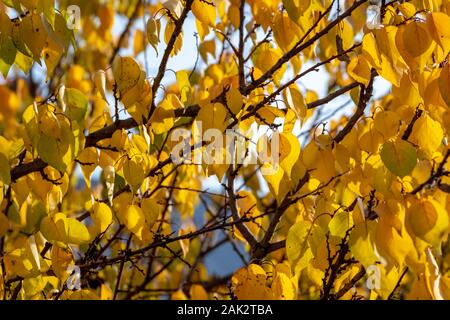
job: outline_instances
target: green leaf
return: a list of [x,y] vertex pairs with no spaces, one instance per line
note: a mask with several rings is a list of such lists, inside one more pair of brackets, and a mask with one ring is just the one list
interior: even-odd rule
[[52,29],[54,29],[55,23],[55,17],[54,0],[39,0],[38,3],[38,12],[44,13],[43,14],[47,22],[51,25]]
[[49,37],[55,41],[62,49],[63,51],[67,53],[70,42],[74,42],[74,37],[73,30],[67,29],[67,21],[61,14],[57,13],[55,15],[54,30],[49,30]]
[[15,64],[26,74],[28,74],[32,66],[34,61],[32,57],[25,55],[22,52],[18,51],[17,50],[15,60]]
[[45,135],[41,135],[37,143],[37,150],[39,154],[43,161],[60,171],[66,171],[66,165],[63,160],[64,150],[61,148],[67,147],[67,145],[58,142],[54,139]]
[[66,88],[65,93],[64,99],[67,107],[66,113],[69,118],[78,122],[83,121],[87,111],[88,105],[88,100],[82,92],[77,89],[73,88]]
[[353,221],[352,217],[349,212],[345,211],[341,211],[336,213],[335,213],[328,226],[329,228],[330,233],[332,236],[336,236],[342,238],[344,238],[347,230],[353,226]]
[[298,221],[289,229],[286,241],[286,254],[289,261],[293,269],[297,263],[303,256],[305,252],[308,248],[307,240],[310,228],[311,225],[309,221]]
[[3,37],[0,37],[0,71],[5,79],[6,79],[7,76],[11,66],[14,62],[16,57],[16,53],[17,51],[12,41],[9,37],[5,36],[1,36]]
[[416,165],[417,161],[417,155],[416,150],[410,143],[403,140],[398,140],[394,142],[390,141],[383,144],[381,152],[381,158],[385,166],[394,174],[400,177],[403,177],[411,173]]
[[351,231],[349,239],[349,247],[351,252],[358,261],[366,268],[374,264],[378,259],[375,253],[373,242],[373,233],[375,229],[376,225],[375,221],[366,220],[367,222],[356,225],[354,229]]
[[18,52],[19,52],[28,57],[32,57],[33,54],[32,54],[31,50],[27,47],[23,38],[23,35],[20,23],[14,23],[11,31],[11,35],[12,41]]

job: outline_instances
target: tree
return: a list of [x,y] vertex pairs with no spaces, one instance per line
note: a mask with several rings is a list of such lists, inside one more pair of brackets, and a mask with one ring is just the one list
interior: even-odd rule
[[[173,299],[450,299],[449,231],[450,189],[447,137],[450,129],[450,16],[450,1],[284,0],[232,0],[104,1],[2,0],[0,7],[0,70],[5,80],[0,86],[0,298],[7,299],[142,299],[169,297]],[[231,245],[245,266],[224,277],[213,276],[204,261],[225,244]],[[171,62],[195,42],[195,54],[172,67]],[[316,79],[324,93],[311,89],[304,79]],[[195,23],[195,37],[187,32],[188,23]],[[383,79],[389,90],[378,92]]]

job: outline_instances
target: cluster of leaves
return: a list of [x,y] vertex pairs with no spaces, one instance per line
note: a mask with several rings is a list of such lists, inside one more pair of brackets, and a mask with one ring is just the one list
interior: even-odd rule
[[[447,138],[450,130],[450,0],[379,1],[379,24],[367,24],[370,0],[169,0],[162,3],[143,0],[107,1],[1,0],[0,5],[0,70],[5,80],[0,87],[0,299],[142,299],[166,297],[181,299],[450,299],[450,186]],[[246,133],[245,145],[252,144],[252,135],[262,127],[271,139],[278,134],[280,163],[270,175],[265,170],[271,163],[243,164],[173,162],[171,132],[179,127],[194,131],[199,120],[204,130],[237,128]],[[230,244],[246,266],[224,277],[214,277],[205,266],[205,259],[224,244]],[[194,68],[174,70],[176,82],[170,83],[169,60],[181,54],[189,36],[184,28],[188,20],[195,20],[198,53]],[[319,70],[329,77],[324,96],[304,86],[303,79]],[[69,4],[81,7],[80,29],[69,29]],[[374,98],[375,81],[382,78],[391,85],[390,90]],[[214,175],[221,186],[214,192],[207,191],[203,182]],[[191,139],[191,153],[205,151],[211,140],[196,144]],[[71,286],[70,270],[79,269],[80,288]],[[194,224],[194,212],[201,211],[202,224]],[[113,33],[116,19],[128,22]]]

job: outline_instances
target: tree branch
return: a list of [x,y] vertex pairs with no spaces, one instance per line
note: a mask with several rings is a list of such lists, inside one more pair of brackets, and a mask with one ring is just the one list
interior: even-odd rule
[[182,27],[187,16],[190,10],[194,0],[186,0],[184,9],[177,20],[174,30],[168,42],[161,61],[159,67],[158,72],[153,82],[152,89],[152,103],[149,111],[148,118],[149,121],[156,107],[155,101],[156,93],[158,90],[165,73],[168,60],[172,51],[176,41],[182,30]]
[[372,95],[373,89],[373,83],[374,79],[377,74],[373,68],[371,72],[371,77],[368,85],[365,88],[362,84],[357,108],[355,112],[345,126],[334,138],[334,142],[338,143],[342,141],[345,137],[353,128],[356,124],[359,119],[364,113],[364,111]]

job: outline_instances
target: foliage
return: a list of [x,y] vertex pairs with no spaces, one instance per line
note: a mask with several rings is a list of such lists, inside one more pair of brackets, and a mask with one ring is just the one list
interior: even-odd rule
[[[361,0],[229,0],[107,1],[1,0],[0,5],[0,70],[4,79],[0,87],[0,299],[149,299],[167,297],[174,299],[450,299],[450,195],[450,148],[446,145],[450,128],[450,0],[375,1]],[[202,129],[238,129],[245,134],[244,147],[249,148],[258,129],[279,147],[270,151],[279,156],[279,167],[263,160],[255,163],[176,161],[171,156],[176,144],[170,135],[181,128],[193,134],[201,121]],[[231,245],[245,266],[222,278],[212,275],[204,260],[225,244]],[[188,42],[195,40],[197,50],[193,69],[190,64],[171,71],[168,64],[182,53]],[[207,150],[213,142],[203,137],[197,144],[193,136],[187,139],[189,153],[197,154]],[[326,93],[310,90],[304,83],[318,70]],[[195,39],[186,31],[187,23],[195,21]],[[380,94],[377,83],[385,82],[391,89]],[[80,286],[72,286],[73,272],[79,272]],[[372,21],[367,12],[377,9],[379,21]],[[77,17],[70,4],[82,9]],[[216,179],[215,189],[207,184]]]

